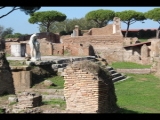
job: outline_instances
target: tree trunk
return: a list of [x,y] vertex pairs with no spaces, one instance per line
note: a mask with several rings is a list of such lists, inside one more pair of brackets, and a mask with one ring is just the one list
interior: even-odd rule
[[104,21],[103,21],[99,23],[99,28],[101,28],[105,26],[104,23],[105,25]]
[[46,27],[47,27],[47,32],[49,32],[50,24],[48,23]]
[[47,27],[47,32],[49,32],[49,27]]
[[159,37],[160,29],[160,25],[159,27],[156,34],[156,38],[158,39]]
[[127,29],[125,35],[125,39],[127,37],[129,28],[130,22],[130,20],[127,24]]
[[159,30],[157,30],[156,37],[158,40],[159,36]]

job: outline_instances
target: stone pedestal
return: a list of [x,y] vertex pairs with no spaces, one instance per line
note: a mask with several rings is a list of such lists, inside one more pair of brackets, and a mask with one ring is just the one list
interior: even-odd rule
[[32,82],[31,77],[31,71],[30,70],[31,68],[27,66],[19,66],[21,67],[17,66],[13,66],[11,67],[13,79],[16,93],[18,90],[24,90],[31,87]]

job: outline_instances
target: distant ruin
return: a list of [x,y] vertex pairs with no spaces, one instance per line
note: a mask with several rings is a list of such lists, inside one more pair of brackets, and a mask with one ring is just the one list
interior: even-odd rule
[[[80,28],[76,24],[72,34],[71,35],[67,35],[61,36],[57,34],[51,33],[39,33],[40,37],[39,38],[41,55],[45,55],[66,56],[64,55],[73,56],[99,56],[105,59],[110,63],[120,61],[127,61],[134,62],[142,64],[149,64],[156,60],[159,55],[158,48],[159,50],[159,44],[158,39],[150,39],[146,42],[141,42],[135,37],[130,37],[124,38],[122,33],[121,26],[120,18],[115,17],[112,24],[109,24],[104,27],[100,28],[92,28],[89,30],[83,30],[83,31],[78,29]],[[7,39],[6,42],[6,52],[12,56],[19,56],[24,57],[25,53],[29,54],[29,48],[28,41],[30,36],[24,36],[19,39]],[[145,46],[146,44],[148,57],[144,57],[143,54],[145,54],[143,49],[142,47],[145,43]]]

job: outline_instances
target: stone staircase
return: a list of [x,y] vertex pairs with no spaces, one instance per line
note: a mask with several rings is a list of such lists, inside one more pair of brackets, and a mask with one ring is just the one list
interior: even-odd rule
[[119,81],[124,80],[126,79],[126,75],[125,77],[124,75],[120,73],[116,73],[118,72],[112,68],[113,67],[107,66],[106,69],[108,69],[108,70],[111,74],[113,76],[112,81],[115,82]]

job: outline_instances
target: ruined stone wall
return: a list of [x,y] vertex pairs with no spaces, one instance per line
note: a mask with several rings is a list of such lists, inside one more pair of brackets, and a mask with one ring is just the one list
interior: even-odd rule
[[[93,72],[96,68],[96,66],[90,66],[90,62],[84,63],[83,64],[84,60],[82,63],[78,62],[77,64],[75,63],[67,67],[64,71],[65,72],[64,79],[65,80],[64,87],[64,94],[66,101],[66,110],[76,111],[82,113],[111,113],[115,111],[117,107],[116,102],[116,97],[114,91],[114,85],[111,79],[103,74],[97,73],[98,72],[93,73]],[[86,66],[86,68],[82,68],[85,66]],[[80,63],[81,65],[76,65],[79,64]],[[96,65],[93,63],[92,63],[92,64]],[[88,71],[87,69],[88,67]]]
[[141,54],[140,49],[141,51],[140,47],[141,48],[140,46],[136,46],[133,48],[134,47],[129,47],[125,49],[124,48],[123,56],[123,60],[126,62],[133,62],[141,64]]
[[[67,44],[71,46],[76,43],[77,44],[77,48],[79,48],[80,44],[85,45],[85,44],[89,44],[94,47],[93,48],[96,55],[97,54],[103,57],[104,58],[106,58],[108,62],[111,61],[115,61],[122,60],[123,54],[122,56],[121,50],[123,46],[123,37],[119,35],[114,35],[116,36],[84,36],[72,37],[64,39],[63,38],[63,43],[66,44]],[[75,56],[78,52],[76,53],[75,51],[77,50],[74,50]]]
[[84,43],[64,43],[64,55],[68,55],[67,54],[74,56],[87,56],[91,55],[92,56],[96,54],[94,54],[94,50],[92,46],[93,45],[91,45],[87,43],[83,44]]
[[47,43],[40,43],[40,51],[41,55],[45,56],[46,55],[53,55],[53,47],[51,43],[49,42],[45,42]]
[[133,44],[140,43],[140,42],[137,37],[126,37],[128,38],[124,38],[124,42],[123,45],[126,46]]
[[63,55],[67,56],[65,55],[78,56],[83,56],[94,55],[94,51],[92,46],[88,44],[71,43],[63,43],[65,44],[61,43],[54,43],[52,44],[53,48],[53,55]]
[[11,54],[11,42],[5,42],[5,51],[7,54]]
[[60,43],[52,43],[52,49],[53,47],[52,51],[53,55],[63,55],[64,53],[64,45]]
[[123,54],[124,54],[124,50],[121,48],[117,49],[119,48],[116,49],[116,48],[111,49],[113,48],[107,48],[109,49],[105,49],[99,50],[101,49],[96,50],[96,55],[97,53],[99,57],[100,56],[105,59],[106,59],[109,64],[111,64],[113,62],[117,62],[124,61]]
[[59,39],[60,41],[60,39],[59,35],[53,33],[49,33],[43,32],[44,33],[39,33],[38,39],[39,38],[40,39],[45,38],[49,41],[48,42],[56,43],[60,43]]
[[105,35],[101,36],[84,36],[72,37],[64,39],[63,38],[63,43],[84,43],[82,44],[87,43],[92,44],[95,49],[96,45],[101,45],[101,47],[105,46],[104,47],[112,45],[114,46],[115,45],[121,45],[118,47],[122,47],[123,43],[123,36],[118,35],[114,36],[108,36]]
[[[60,37],[58,34],[56,34],[49,32],[50,33],[44,32],[40,32],[42,33],[37,33],[39,34],[38,39],[41,39],[46,38],[48,42],[57,43],[61,42],[59,41]],[[19,40],[20,41],[28,41],[30,39],[31,35],[24,35],[26,36],[22,36]],[[33,32],[33,34],[34,34],[34,33]]]
[[6,43],[3,43],[0,39],[0,95],[5,94],[3,93],[13,94],[15,93],[15,89],[14,88],[12,75],[10,67],[8,61],[6,59],[4,49],[1,48],[4,48],[5,44]]
[[106,26],[101,28],[92,28],[91,31],[91,35],[112,35],[113,33],[113,26],[114,25],[110,24]]
[[156,57],[160,56],[160,40],[158,39],[150,39],[147,41],[151,41],[151,45],[150,50],[151,48],[150,56],[152,57]]

